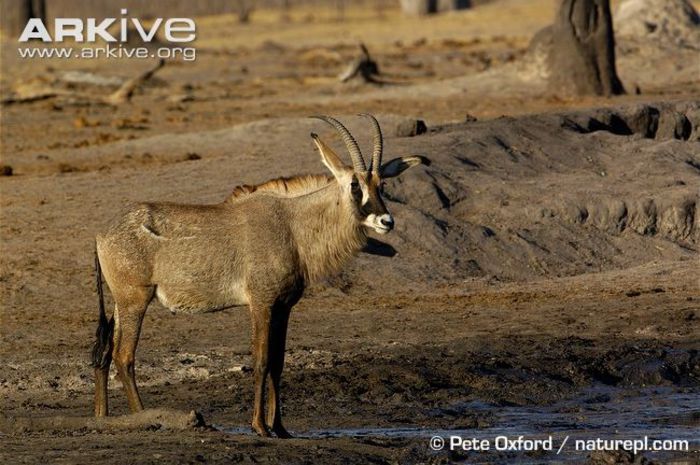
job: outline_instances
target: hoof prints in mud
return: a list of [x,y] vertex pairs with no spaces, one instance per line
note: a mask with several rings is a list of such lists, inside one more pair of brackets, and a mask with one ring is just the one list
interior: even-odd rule
[[[656,439],[688,441],[690,451],[699,445],[693,428],[699,423],[691,418],[699,406],[695,393],[668,389],[648,389],[636,392],[607,388],[581,390],[575,399],[562,401],[549,406],[533,407],[497,407],[476,403],[469,403],[467,409],[477,412],[487,410],[492,418],[492,424],[475,427],[455,426],[443,429],[432,426],[404,426],[309,429],[294,431],[295,437],[310,440],[351,438],[355,443],[370,444],[399,451],[397,463],[532,463],[651,464],[646,458],[626,451],[603,451],[591,453],[575,450],[574,441],[612,438],[638,440],[646,436]],[[530,452],[506,452],[493,450],[494,440],[499,436],[543,439],[552,435],[553,451],[542,450],[534,454]],[[455,435],[465,439],[473,438],[488,441],[492,447],[487,451],[433,451],[426,447],[429,439],[435,435],[445,439]],[[246,427],[217,426],[217,430],[238,436],[251,434]],[[562,447],[562,454],[554,454],[567,435],[569,439],[568,447]],[[666,459],[674,453],[653,453],[653,459]],[[687,452],[681,452],[677,457],[688,456]]]
[[[405,349],[387,358],[369,354],[336,358],[329,369],[290,369],[285,378],[289,415],[301,415],[308,409],[332,412],[341,416],[357,409],[368,410],[366,414],[392,424],[426,424],[449,427],[471,428],[489,426],[493,421],[488,409],[475,410],[470,403],[477,401],[494,406],[520,406],[552,403],[569,397],[585,386],[605,385],[620,388],[651,386],[698,386],[700,378],[700,358],[696,350],[676,350],[650,342],[617,346],[613,343],[601,352],[600,342],[576,338],[569,338],[546,342],[519,337],[511,339],[506,347],[518,348],[511,350],[497,344],[479,351],[465,350],[459,347],[441,348]],[[309,390],[307,386],[324,386],[320,389]]]

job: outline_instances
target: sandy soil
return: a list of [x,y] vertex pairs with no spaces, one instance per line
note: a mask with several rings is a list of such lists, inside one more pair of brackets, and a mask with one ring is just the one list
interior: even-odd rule
[[[239,26],[229,17],[201,19],[197,62],[169,64],[127,104],[115,107],[68,95],[2,106],[2,164],[12,166],[14,175],[0,178],[0,287],[3,371],[0,375],[0,459],[20,463],[349,463],[552,462],[552,454],[433,452],[428,447],[429,432],[460,431],[466,435],[493,434],[508,426],[531,435],[690,434],[698,429],[700,373],[697,186],[700,167],[700,84],[692,51],[682,48],[663,54],[629,46],[620,55],[620,75],[628,88],[641,87],[641,93],[610,99],[564,99],[549,94],[528,45],[530,36],[551,20],[551,2],[502,0],[465,12],[425,20],[401,18],[393,9],[380,16],[350,9],[344,23],[322,14],[281,22],[275,13],[259,13],[249,25]],[[258,439],[247,432],[252,398],[248,313],[242,308],[195,316],[172,315],[155,302],[146,316],[136,371],[146,406],[156,409],[129,417],[120,384],[113,376],[109,401],[116,418],[102,422],[91,419],[92,376],[88,358],[97,317],[92,270],[93,236],[132,201],[161,200],[201,203],[220,201],[237,185],[300,172],[323,172],[307,135],[312,129],[341,150],[331,131],[305,117],[316,112],[337,115],[366,145],[369,139],[359,111],[376,112],[387,136],[386,157],[421,153],[434,162],[387,184],[388,207],[395,215],[398,229],[384,241],[397,253],[391,258],[361,253],[342,273],[312,287],[293,312],[282,390],[287,427],[301,438],[286,441]],[[151,63],[20,61],[10,42],[4,42],[1,81],[3,97],[50,89],[104,95]],[[335,77],[355,54],[357,37],[365,41],[393,85],[339,84]],[[700,446],[696,439],[689,453],[645,455],[658,462],[692,463]],[[589,457],[571,451],[562,460],[572,462],[625,463],[626,457]],[[691,125],[687,138],[672,136],[679,117]],[[406,130],[419,118],[427,123],[428,132],[415,136]],[[94,85],[94,76],[113,78],[108,85]],[[640,53],[654,55],[652,70]],[[67,71],[83,71],[79,84]]]

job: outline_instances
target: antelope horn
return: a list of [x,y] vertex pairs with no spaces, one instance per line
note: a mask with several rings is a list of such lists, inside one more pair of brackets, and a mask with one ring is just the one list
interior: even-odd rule
[[359,115],[367,118],[371,121],[373,128],[374,132],[373,147],[373,152],[371,162],[371,172],[375,173],[379,173],[380,169],[383,151],[383,138],[380,126],[377,120],[373,115],[366,113],[362,113]]
[[352,159],[353,165],[355,172],[360,173],[366,172],[367,168],[358,144],[347,128],[337,120],[331,117],[323,115],[316,115],[311,117],[324,121],[334,127],[340,134]]

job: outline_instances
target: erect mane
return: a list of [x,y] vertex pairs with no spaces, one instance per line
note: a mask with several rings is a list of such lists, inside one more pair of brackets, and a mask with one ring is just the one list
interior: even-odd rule
[[326,175],[300,175],[289,177],[282,177],[270,180],[257,185],[245,185],[236,186],[233,190],[227,201],[236,201],[256,193],[261,192],[282,197],[297,197],[320,189],[326,186],[333,181],[334,177]]

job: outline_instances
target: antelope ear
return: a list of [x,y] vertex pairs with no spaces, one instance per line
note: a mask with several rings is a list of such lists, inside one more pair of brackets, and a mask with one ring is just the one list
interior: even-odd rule
[[389,178],[397,176],[410,167],[422,164],[428,166],[432,163],[428,158],[421,156],[408,156],[406,157],[402,157],[396,158],[382,165],[380,169],[380,174],[381,178]]
[[337,154],[319,138],[317,134],[312,133],[310,134],[319,151],[323,163],[338,180],[347,169]]

